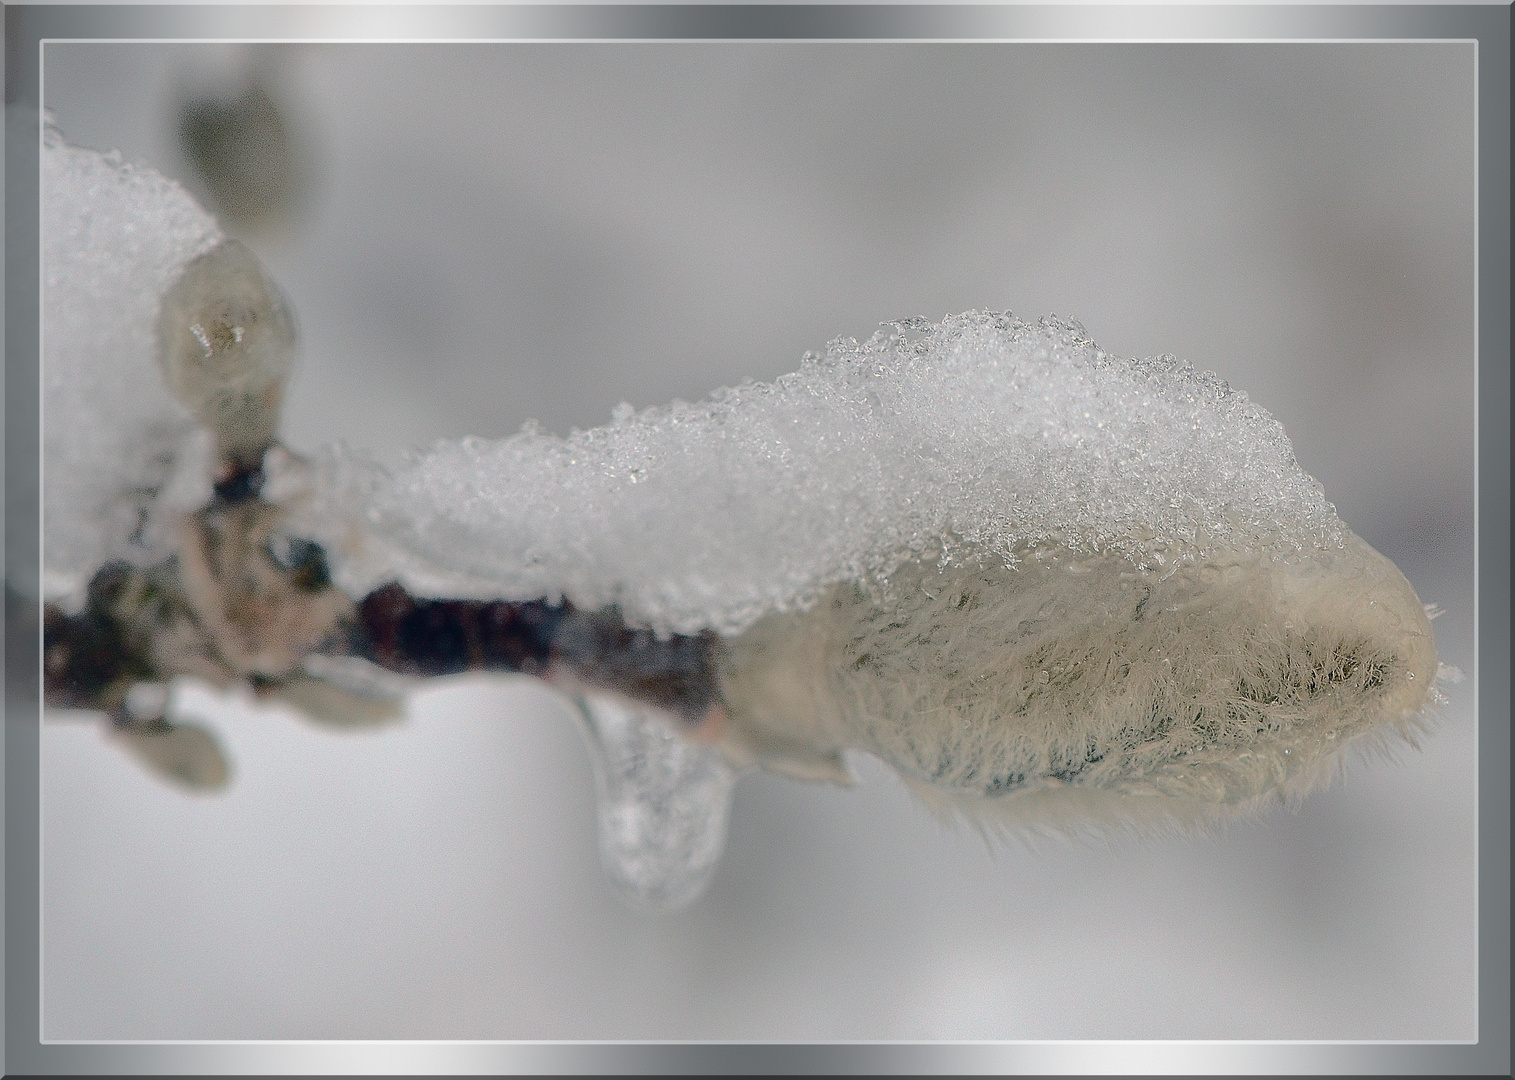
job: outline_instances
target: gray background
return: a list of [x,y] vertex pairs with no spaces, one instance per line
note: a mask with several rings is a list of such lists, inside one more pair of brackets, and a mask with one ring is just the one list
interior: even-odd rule
[[[1472,673],[1473,399],[1473,89],[1470,45],[1168,46],[630,45],[288,46],[272,86],[298,132],[311,179],[302,208],[280,227],[248,236],[293,300],[305,343],[285,432],[305,449],[338,438],[391,453],[439,436],[508,434],[529,416],[558,431],[603,422],[620,399],[642,406],[788,370],[831,335],[866,336],[882,319],[986,307],[1077,315],[1104,348],[1125,355],[1170,352],[1217,372],[1278,415],[1344,518],[1449,612],[1435,623],[1444,660]],[[238,781],[227,796],[192,798],[156,784],[84,722],[52,723],[44,733],[44,1035],[49,1038],[422,1037],[459,1038],[1472,1038],[1474,1009],[1472,682],[1450,688],[1454,703],[1421,752],[1354,766],[1334,791],[1219,836],[1095,846],[996,844],[932,823],[882,768],[860,761],[861,787],[841,792],[753,774],[739,783],[728,858],[705,901],[682,915],[652,919],[620,909],[596,869],[588,765],[564,708],[531,684],[461,682],[422,694],[404,727],[344,737],[280,711],[188,694],[232,750]],[[244,59],[226,46],[49,45],[44,100],[69,138],[190,179],[172,134],[180,95],[213,84]]]

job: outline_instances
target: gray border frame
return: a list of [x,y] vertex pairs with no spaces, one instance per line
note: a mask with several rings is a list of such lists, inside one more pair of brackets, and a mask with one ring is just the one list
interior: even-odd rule
[[[5,10],[5,424],[5,723],[3,749],[5,814],[4,1071],[31,1073],[538,1072],[542,1073],[851,1072],[1290,1072],[1404,1073],[1510,1075],[1511,663],[1511,110],[1511,7],[1492,3],[1473,6],[1120,6],[903,6],[125,7],[10,5]],[[289,1043],[44,1044],[39,1041],[38,783],[40,631],[39,590],[38,137],[40,41],[71,38],[415,39],[1039,39],[1043,40],[1470,39],[1478,40],[1478,468],[1479,950],[1479,1042],[1473,1044],[1315,1043],[989,1043],[805,1045],[404,1042]]]

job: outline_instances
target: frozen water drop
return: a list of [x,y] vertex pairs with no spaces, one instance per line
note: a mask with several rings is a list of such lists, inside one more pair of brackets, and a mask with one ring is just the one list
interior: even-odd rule
[[255,468],[276,435],[283,387],[290,370],[294,345],[294,324],[283,297],[250,250],[236,240],[228,240],[192,261],[164,298],[159,319],[160,363],[173,394],[214,432],[221,457]]
[[594,695],[578,699],[596,774],[598,831],[602,865],[619,892],[635,906],[670,912],[687,906],[705,892],[724,848],[735,772],[716,749],[679,737],[655,710],[618,697]]

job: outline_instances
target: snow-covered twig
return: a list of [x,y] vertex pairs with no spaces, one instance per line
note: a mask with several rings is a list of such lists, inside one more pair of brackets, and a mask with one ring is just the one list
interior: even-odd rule
[[[144,747],[175,746],[160,687],[183,674],[279,693],[313,712],[383,716],[396,691],[382,671],[420,677],[489,667],[541,675],[581,700],[601,767],[602,845],[614,875],[648,903],[687,903],[718,856],[733,769],[756,764],[795,776],[848,782],[844,753],[865,750],[895,766],[933,805],[986,822],[1066,829],[1204,824],[1303,793],[1323,780],[1347,743],[1413,733],[1433,697],[1437,653],[1423,606],[1394,566],[1351,532],[1296,462],[1280,424],[1222,381],[1167,358],[1126,360],[1101,352],[1075,322],[989,312],[888,324],[868,342],[840,339],[773,384],[746,383],[693,405],[616,413],[611,424],[562,439],[529,429],[508,440],[443,442],[394,469],[337,449],[307,463],[276,443],[277,416],[293,338],[286,305],[251,255],[162,177],[72,148],[50,135],[45,156],[47,569],[59,602],[48,613],[49,700],[104,709]],[[158,758],[198,779],[220,774],[165,749]]]

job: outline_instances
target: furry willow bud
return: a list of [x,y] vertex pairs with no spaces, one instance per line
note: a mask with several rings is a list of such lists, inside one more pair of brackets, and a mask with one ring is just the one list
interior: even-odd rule
[[1077,324],[1051,318],[1030,325],[1007,313],[971,312],[935,324],[919,319],[888,325],[868,342],[840,339],[773,384],[746,383],[695,404],[617,413],[611,424],[560,439],[529,430],[507,440],[442,442],[391,471],[355,458],[331,458],[332,490],[368,535],[367,550],[339,551],[337,574],[357,587],[394,578],[431,595],[562,596],[585,608],[608,605],[665,633],[716,632],[724,747],[731,759],[809,778],[846,780],[845,751],[864,750],[890,763],[933,803],[1002,822],[1057,826],[1205,823],[1304,792],[1323,779],[1348,742],[1409,735],[1433,698],[1437,649],[1419,599],[1396,567],[1352,533],[1297,461],[1279,421],[1218,378],[1167,357],[1128,360],[1100,351]]

